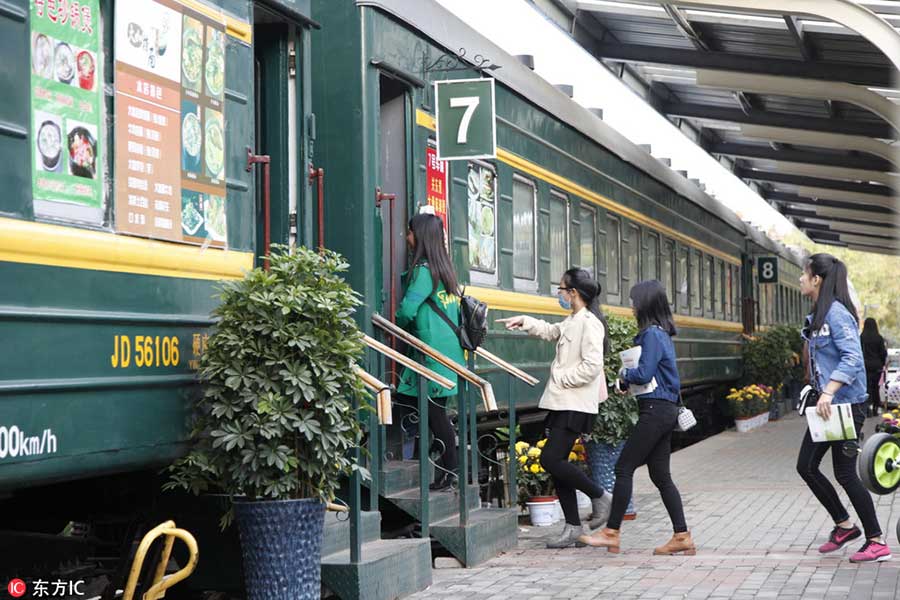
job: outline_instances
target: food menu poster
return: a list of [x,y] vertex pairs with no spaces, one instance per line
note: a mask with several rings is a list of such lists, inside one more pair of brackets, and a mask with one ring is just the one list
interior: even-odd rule
[[101,156],[102,88],[101,24],[98,0],[67,1],[63,0],[31,0],[30,4],[32,187],[35,215],[101,224],[103,220],[103,172]]
[[116,112],[115,137],[115,210],[117,231],[145,237],[218,247],[227,246],[226,208],[224,91],[225,85],[225,19],[221,14],[217,18],[196,11],[173,0],[118,0],[115,12],[115,108]]

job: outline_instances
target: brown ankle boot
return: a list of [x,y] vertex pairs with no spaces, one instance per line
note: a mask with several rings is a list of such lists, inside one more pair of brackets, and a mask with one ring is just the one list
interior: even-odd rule
[[604,528],[596,531],[589,535],[582,535],[577,539],[581,542],[590,546],[607,548],[608,552],[613,553],[620,553],[620,531],[608,528]]
[[690,532],[684,532],[680,533],[674,533],[673,537],[668,542],[662,546],[655,548],[653,554],[656,555],[671,555],[682,552],[686,555],[696,555],[696,550]]

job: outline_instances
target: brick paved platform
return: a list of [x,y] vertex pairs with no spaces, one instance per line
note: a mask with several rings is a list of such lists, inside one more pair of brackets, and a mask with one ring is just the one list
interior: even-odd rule
[[[694,557],[653,557],[651,549],[667,540],[671,532],[669,518],[644,469],[639,470],[634,483],[638,520],[622,524],[622,554],[615,556],[594,548],[544,549],[544,538],[557,534],[562,524],[544,528],[521,527],[518,547],[475,569],[435,569],[433,586],[412,598],[483,600],[516,599],[653,599],[760,598],[810,600],[866,599],[891,600],[900,597],[900,547],[894,530],[900,514],[900,496],[875,496],[879,519],[894,552],[894,560],[878,564],[855,565],[846,560],[859,543],[832,556],[821,557],[816,550],[833,527],[827,514],[816,502],[795,471],[794,465],[806,421],[793,416],[745,434],[726,432],[676,453],[672,462],[673,477],[682,492],[687,520],[699,549]],[[830,458],[826,456],[822,467],[831,476]],[[869,419],[866,429],[870,431],[875,420]]]

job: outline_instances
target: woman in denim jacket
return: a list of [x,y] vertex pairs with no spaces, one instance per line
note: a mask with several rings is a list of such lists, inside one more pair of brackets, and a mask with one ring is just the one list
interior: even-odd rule
[[629,293],[632,306],[640,331],[633,342],[642,349],[637,367],[620,371],[617,389],[631,385],[644,385],[656,381],[656,388],[637,396],[639,407],[639,418],[634,430],[626,442],[615,467],[615,483],[610,514],[605,528],[581,537],[580,541],[591,546],[607,548],[609,552],[618,553],[620,544],[620,527],[633,490],[633,473],[639,466],[646,464],[652,481],[658,489],[673,526],[674,535],[667,543],[654,549],[654,554],[669,555],[681,552],[693,555],[696,550],[685,520],[682,499],[670,475],[671,437],[677,423],[680,382],[672,337],[677,333],[664,287],[658,280],[648,280],[635,285]]
[[[813,301],[812,313],[806,317],[803,335],[808,345],[810,382],[820,394],[815,410],[824,419],[830,418],[833,404],[852,404],[852,413],[857,435],[861,433],[866,416],[866,375],[860,340],[857,314],[848,290],[847,269],[844,263],[831,255],[819,253],[809,257],[800,279],[801,292]],[[797,470],[818,500],[828,511],[835,524],[828,541],[819,548],[820,554],[835,552],[852,540],[862,536],[859,528],[854,524],[832,485],[818,467],[826,452],[831,449],[834,476],[847,494],[865,530],[866,541],[860,550],[850,557],[851,562],[885,561],[891,558],[890,550],[884,542],[872,499],[856,473],[856,455],[848,456],[842,451],[843,442],[813,442],[807,428],[798,457]]]

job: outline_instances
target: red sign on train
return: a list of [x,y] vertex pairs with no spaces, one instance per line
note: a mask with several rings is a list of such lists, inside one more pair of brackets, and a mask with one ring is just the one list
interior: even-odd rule
[[447,178],[447,162],[438,160],[436,149],[429,146],[426,150],[426,188],[427,204],[433,207],[435,214],[441,218],[443,222],[446,243],[449,245]]

